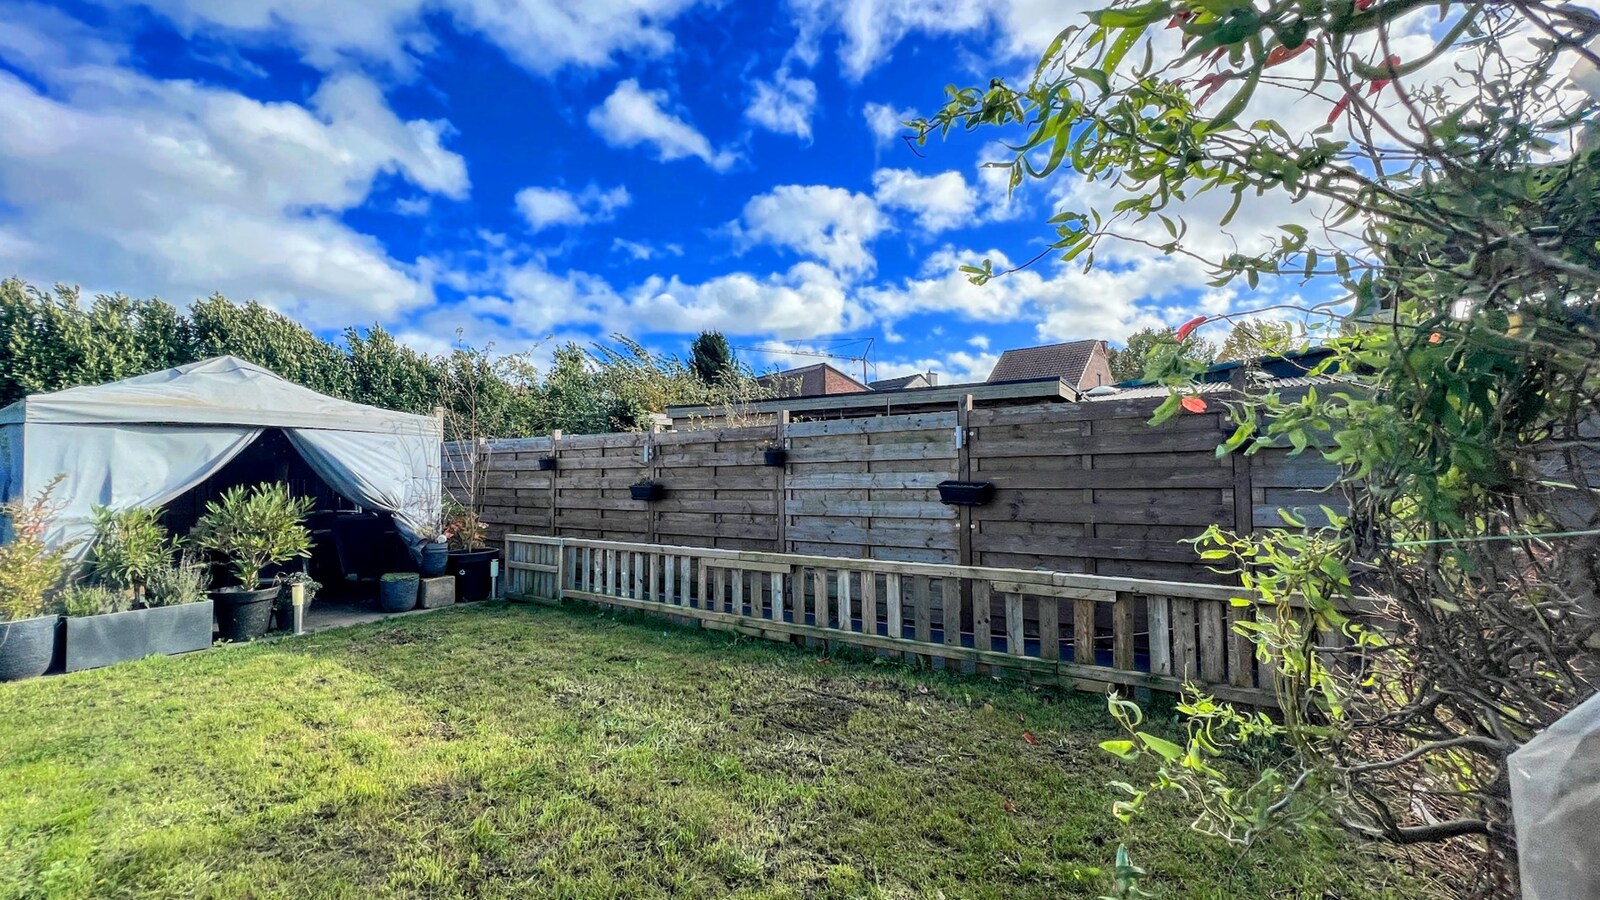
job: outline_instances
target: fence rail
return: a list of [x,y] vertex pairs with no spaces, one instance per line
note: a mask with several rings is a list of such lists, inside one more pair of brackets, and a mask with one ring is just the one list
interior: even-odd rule
[[1231,626],[1254,615],[1254,609],[1230,603],[1239,590],[1223,586],[1057,572],[863,559],[515,534],[506,536],[507,594],[528,599],[573,599],[682,617],[714,627],[785,642],[810,639],[879,652],[901,653],[924,664],[1019,673],[1031,679],[1099,691],[1111,685],[1175,692],[1188,680],[1222,698],[1263,706],[1273,705],[1272,670],[1255,656],[1253,644]]

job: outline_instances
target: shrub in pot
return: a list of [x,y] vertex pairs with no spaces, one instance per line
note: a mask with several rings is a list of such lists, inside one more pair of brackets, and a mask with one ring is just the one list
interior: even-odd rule
[[151,572],[158,567],[169,564],[176,546],[161,523],[161,509],[136,506],[119,512],[97,505],[92,513],[95,531],[88,571],[96,582],[109,588],[138,595],[142,591]]
[[381,577],[379,589],[379,605],[382,612],[393,613],[404,612],[415,608],[421,576],[416,573],[387,573]]
[[65,579],[71,567],[70,544],[49,548],[42,539],[50,519],[60,507],[50,497],[63,478],[59,475],[34,496],[0,504],[0,512],[9,522],[12,538],[0,546],[0,682],[46,674],[58,657],[60,616],[47,612],[53,593]]
[[268,565],[310,556],[310,534],[303,521],[313,503],[310,498],[293,498],[286,484],[278,483],[247,489],[240,485],[225,492],[218,500],[211,502],[195,528],[194,537],[198,547],[222,555],[239,585],[211,591],[217,615],[219,633],[224,639],[238,641],[262,636],[268,630],[279,589],[276,585],[261,586],[261,571]]
[[456,577],[456,600],[466,602],[488,599],[492,590],[491,565],[499,556],[499,551],[487,547],[487,528],[473,510],[453,503],[446,517],[446,533],[450,535],[450,550],[447,571]]

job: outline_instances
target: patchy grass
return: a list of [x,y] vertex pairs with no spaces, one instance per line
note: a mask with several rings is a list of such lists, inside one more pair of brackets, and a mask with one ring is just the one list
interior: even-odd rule
[[1095,897],[1108,887],[1104,872],[1121,840],[1153,875],[1149,887],[1168,897],[1417,897],[1418,888],[1390,866],[1334,843],[1281,840],[1245,852],[1217,846],[1157,810],[1131,829],[1110,819],[1108,782],[1131,775],[1095,747],[1114,733],[1101,701],[814,654],[588,611],[481,605],[296,639],[0,686],[0,897],[312,896]]

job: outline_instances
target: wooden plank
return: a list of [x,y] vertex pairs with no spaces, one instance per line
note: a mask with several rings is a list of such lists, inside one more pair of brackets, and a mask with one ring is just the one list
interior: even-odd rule
[[853,614],[851,574],[849,569],[839,568],[837,572],[838,616],[838,627],[846,631],[851,631]]
[[816,626],[822,628],[829,628],[830,621],[829,616],[830,606],[828,594],[828,583],[826,569],[821,567],[813,567],[811,571],[812,594],[813,598],[812,604],[813,621]]
[[744,570],[738,568],[728,569],[728,575],[730,591],[730,611],[736,615],[745,615],[745,575]]
[[913,616],[914,640],[920,643],[931,643],[932,609],[930,579],[922,576],[915,576],[910,579],[910,590],[913,607]]
[[1228,679],[1230,684],[1241,687],[1254,687],[1253,661],[1255,644],[1247,636],[1238,629],[1238,623],[1251,621],[1251,609],[1230,604],[1227,609],[1228,631],[1227,639],[1228,651]]
[[786,621],[786,610],[785,587],[788,575],[784,573],[771,573],[771,619],[779,622]]
[[1031,583],[1022,583],[1010,580],[995,580],[993,584],[993,590],[1003,593],[1022,593],[1036,596],[1109,603],[1116,599],[1118,593],[1113,590],[1092,589],[1071,585],[1046,585]]
[[1199,648],[1200,676],[1203,681],[1214,684],[1224,681],[1226,676],[1226,649],[1223,605],[1214,601],[1198,601],[1197,612],[1199,619]]
[[936,500],[922,501],[898,501],[823,499],[813,500],[800,499],[787,501],[784,512],[790,516],[863,517],[925,520],[930,519],[957,519],[955,508],[940,503]]
[[1112,620],[1113,667],[1125,670],[1134,670],[1136,663],[1135,640],[1135,598],[1131,595],[1118,595],[1113,607]]
[[889,636],[899,639],[903,638],[904,630],[903,589],[903,576],[897,572],[891,571],[886,574],[885,579],[887,629]]
[[861,594],[860,598],[862,629],[866,634],[877,634],[878,609],[877,604],[877,572],[869,570],[861,571]]
[[992,587],[989,581],[982,579],[975,579],[971,583],[973,619],[974,649],[982,651],[989,651],[993,649],[992,632]]
[[1173,640],[1173,674],[1185,680],[1193,680],[1199,678],[1198,651],[1196,637],[1196,601],[1184,599],[1171,600]]
[[938,483],[951,477],[948,472],[808,472],[802,470],[788,476],[786,482],[787,488],[797,496],[803,491],[874,489],[934,490]]
[[955,412],[934,412],[838,420],[794,423],[790,426],[789,436],[799,438],[811,438],[849,434],[856,435],[912,431],[947,430],[955,426]]
[[1095,665],[1096,623],[1096,604],[1087,600],[1076,600],[1074,607],[1074,662],[1084,665]]
[[1006,653],[1018,657],[1025,655],[1023,607],[1022,595],[1013,593],[1005,593],[1004,600],[1006,635]]
[[657,603],[661,601],[661,595],[658,582],[658,569],[662,558],[657,554],[647,554],[644,560],[647,571],[646,583],[647,598]]
[[1060,659],[1060,628],[1059,613],[1060,601],[1053,597],[1045,597],[1037,600],[1040,649],[1040,657],[1047,660],[1055,661]]
[[1172,654],[1170,608],[1170,600],[1163,596],[1150,595],[1146,597],[1149,634],[1149,653],[1151,672],[1156,675],[1170,675],[1172,671]]
[[941,580],[941,623],[944,645],[961,646],[962,622],[962,590],[960,580],[948,577]]

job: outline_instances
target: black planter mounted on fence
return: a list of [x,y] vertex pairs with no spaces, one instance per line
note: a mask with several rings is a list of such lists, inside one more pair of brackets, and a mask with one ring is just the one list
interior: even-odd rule
[[537,467],[539,471],[553,471],[557,469],[557,457],[553,456],[540,457],[537,461]]
[[664,494],[663,486],[655,482],[642,482],[630,485],[630,493],[633,500],[652,501],[660,500]]
[[763,465],[770,467],[781,467],[785,465],[787,457],[787,449],[782,447],[771,447],[763,449]]
[[948,480],[939,483],[937,487],[940,495],[940,502],[947,505],[970,506],[978,506],[985,505],[993,499],[995,487],[991,481],[972,482]]

